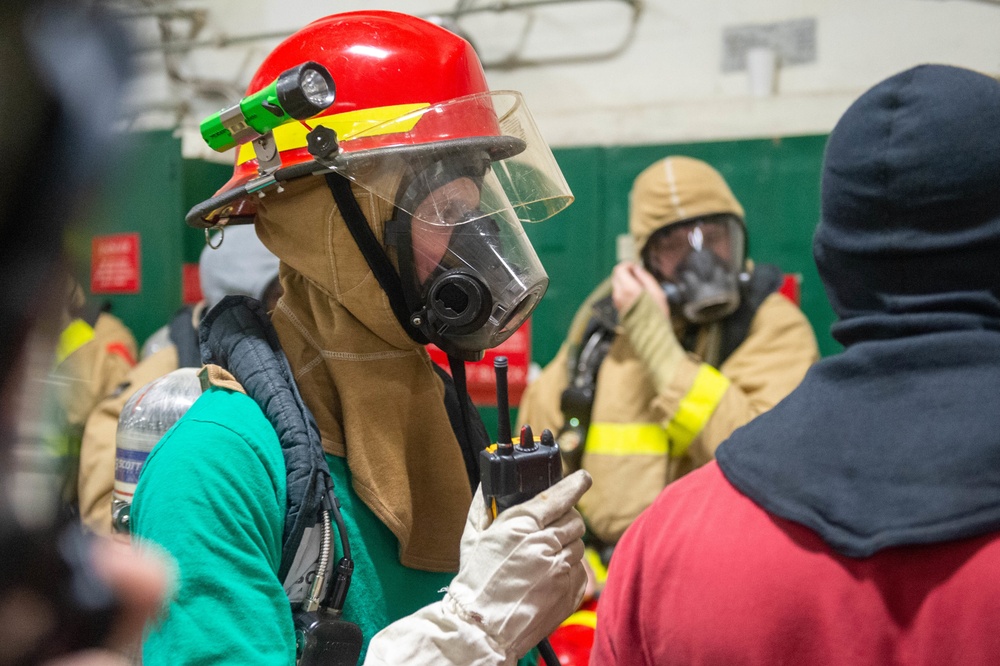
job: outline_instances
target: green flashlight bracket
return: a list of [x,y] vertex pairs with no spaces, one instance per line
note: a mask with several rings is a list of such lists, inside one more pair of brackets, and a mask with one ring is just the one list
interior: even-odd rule
[[219,113],[219,120],[223,127],[231,134],[233,142],[238,145],[251,141],[261,135],[248,124],[239,103]]
[[[257,193],[260,198],[265,196],[265,189],[277,184],[279,193],[281,189],[277,176],[286,176],[290,174],[277,174],[282,165],[279,153],[275,144],[272,132],[268,132],[251,141],[258,159],[258,170],[261,176],[248,182],[244,187],[247,194]],[[308,170],[313,173],[317,167],[325,167],[324,171],[330,168],[339,152],[339,145],[335,130],[322,126],[318,126],[307,133],[307,149],[318,163]]]
[[[258,163],[258,170],[261,176],[268,176],[278,170],[281,166],[281,160],[271,129],[262,134],[249,125],[241,107],[239,103],[220,113],[219,122],[231,135],[236,145],[240,145],[250,142],[253,147]],[[279,117],[283,116],[283,111],[278,106],[262,104],[264,108]]]
[[244,187],[247,194],[257,193],[262,198],[265,194],[265,189],[277,183],[276,172],[281,169],[282,163],[272,132],[269,131],[251,141],[258,163],[258,170],[259,176],[247,182]]
[[268,132],[251,141],[258,161],[258,172],[263,176],[270,176],[282,166],[280,155],[272,131]]

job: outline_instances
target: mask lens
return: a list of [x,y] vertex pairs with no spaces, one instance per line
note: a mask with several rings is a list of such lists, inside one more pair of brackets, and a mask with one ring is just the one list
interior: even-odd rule
[[521,326],[534,309],[541,297],[541,293],[536,291],[528,294],[504,317],[499,321],[500,333],[508,335]]
[[[696,226],[692,233],[699,232],[700,249],[708,250],[728,264],[732,260],[733,252],[730,229],[724,220],[710,220]],[[693,237],[691,246],[694,248]]]
[[471,177],[460,177],[432,190],[428,196],[418,206],[414,215],[416,220],[426,225],[445,226],[456,226],[472,218],[478,217],[474,213],[478,208],[480,201],[480,190],[476,182]]
[[659,279],[670,279],[675,277],[676,269],[684,260],[691,250],[688,240],[690,229],[686,224],[658,231],[650,238],[643,252],[647,269]]
[[468,211],[473,220],[454,226],[431,225],[416,219],[410,221],[417,282],[417,298],[430,309],[427,319],[428,336],[441,347],[479,352],[497,346],[518,328],[531,313],[546,290],[548,279],[519,222],[513,215],[484,216],[481,211]]
[[737,271],[742,261],[742,228],[738,221],[731,215],[719,215],[672,225],[660,229],[651,236],[643,250],[643,261],[647,269],[661,281],[676,281],[678,277],[678,270],[692,252],[707,251],[719,258],[723,263]]
[[718,320],[727,316],[739,305],[738,275],[744,260],[742,224],[737,217],[727,214],[704,218],[663,228],[652,235],[643,251],[643,259],[646,266],[663,284],[672,308],[676,308],[689,321],[700,324]]
[[467,234],[465,220],[480,217],[477,206],[481,195],[476,181],[469,177],[459,177],[431,190],[417,208],[419,215],[410,220],[414,265],[418,282],[422,285],[442,267],[447,268],[449,248]]

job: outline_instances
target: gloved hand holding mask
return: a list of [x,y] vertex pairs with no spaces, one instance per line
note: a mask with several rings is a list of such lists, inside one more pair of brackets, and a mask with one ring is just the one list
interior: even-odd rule
[[582,561],[584,525],[574,506],[592,483],[586,471],[578,471],[530,500],[508,509],[492,522],[484,504],[481,488],[473,501],[461,543],[461,566],[444,599],[388,626],[372,639],[365,664],[369,666],[404,663],[482,665],[511,664],[542,640],[579,606],[586,583],[586,572]]

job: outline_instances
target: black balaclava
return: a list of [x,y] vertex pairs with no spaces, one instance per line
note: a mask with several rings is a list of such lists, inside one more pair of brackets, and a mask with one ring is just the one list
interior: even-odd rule
[[779,405],[738,431],[717,450],[718,464],[731,483],[769,512],[812,528],[838,553],[863,558],[889,546],[936,543],[1000,530],[1000,288],[1000,82],[969,70],[929,65],[910,69],[875,86],[850,106],[830,136],[825,156],[822,186],[822,218],[814,238],[815,260],[838,318],[832,333],[847,349],[813,366],[800,386]]
[[976,72],[943,66],[923,66],[896,75],[867,92],[845,114],[830,137],[826,151],[822,185],[822,219],[814,237],[814,256],[828,295],[839,319],[832,334],[844,345],[871,338],[891,337],[911,331],[954,327],[957,319],[996,318],[1000,271],[1000,83]]

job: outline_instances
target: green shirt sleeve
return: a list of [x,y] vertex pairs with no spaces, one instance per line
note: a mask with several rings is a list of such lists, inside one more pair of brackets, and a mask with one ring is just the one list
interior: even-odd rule
[[280,560],[286,489],[284,463],[276,435],[256,404],[243,395],[215,388],[204,394],[152,451],[142,470],[131,511],[133,537],[158,544],[175,558],[179,582],[174,595],[144,643],[144,666],[213,664],[293,665],[295,658],[294,632],[289,604],[277,576]]

